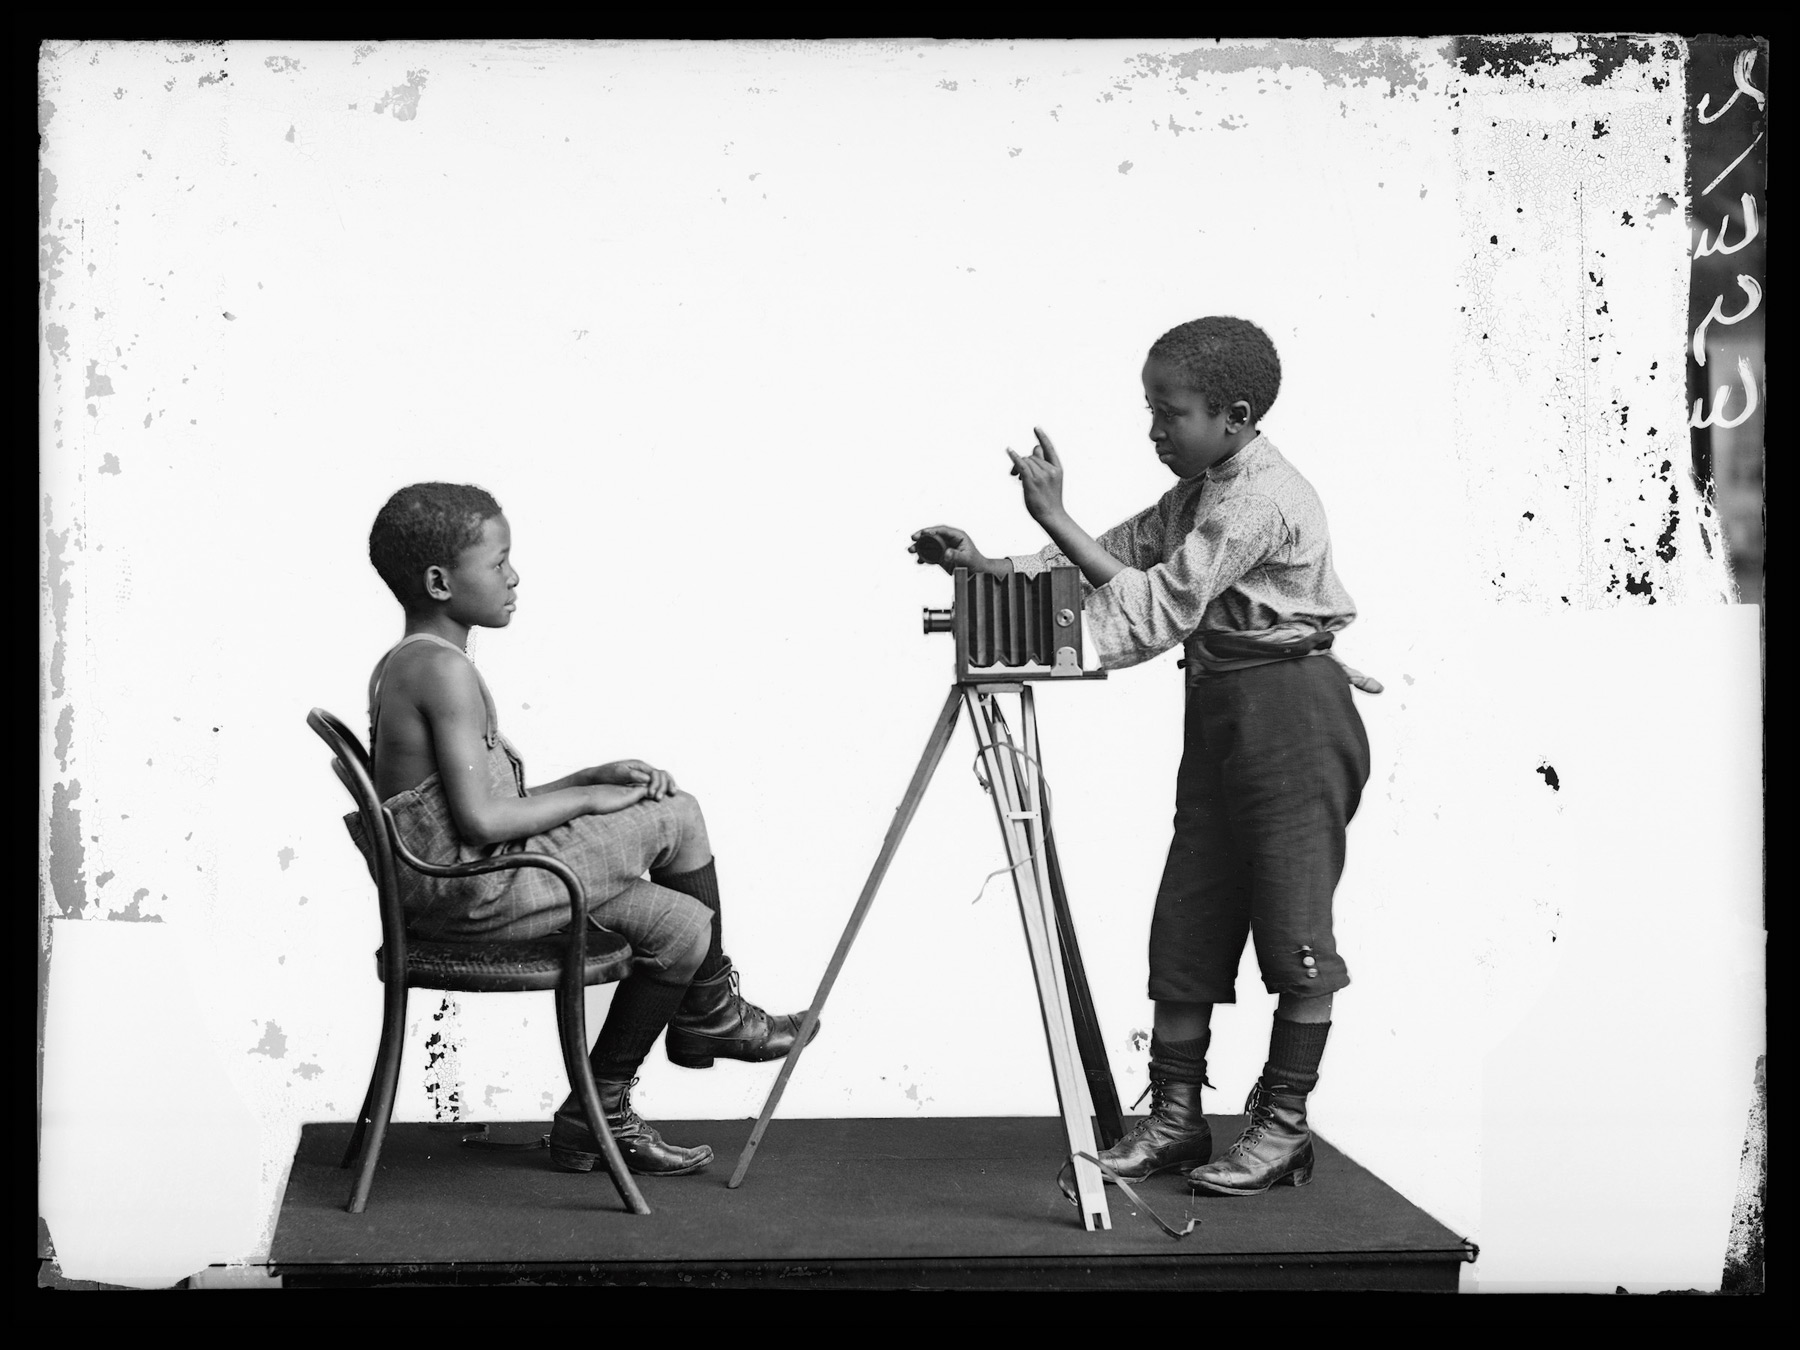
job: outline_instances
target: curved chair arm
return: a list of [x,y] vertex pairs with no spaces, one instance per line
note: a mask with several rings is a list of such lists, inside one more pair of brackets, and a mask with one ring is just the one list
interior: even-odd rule
[[505,854],[448,865],[432,864],[414,854],[402,840],[392,811],[384,805],[381,811],[395,855],[412,869],[425,875],[442,878],[456,878],[524,867],[549,871],[561,879],[569,895],[571,907],[568,948],[565,954],[564,981],[571,990],[584,986],[587,915],[584,889],[580,880],[565,863],[551,855],[532,852]]

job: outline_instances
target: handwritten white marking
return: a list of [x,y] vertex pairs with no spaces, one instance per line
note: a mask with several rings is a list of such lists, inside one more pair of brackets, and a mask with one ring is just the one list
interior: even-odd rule
[[1732,219],[1728,211],[1722,215],[1716,240],[1709,243],[1708,231],[1702,229],[1692,256],[1695,260],[1715,254],[1728,255],[1739,251],[1758,236],[1760,230],[1754,195],[1746,191],[1740,199],[1744,215],[1744,237],[1736,245],[1725,245],[1724,239],[1726,229]]
[[1725,325],[1733,325],[1740,322],[1758,309],[1762,299],[1762,290],[1757,281],[1749,275],[1739,274],[1736,281],[1748,297],[1747,304],[1734,316],[1726,316],[1722,313],[1723,295],[1716,297],[1708,313],[1695,328],[1692,340],[1692,349],[1696,363],[1702,367],[1706,365],[1705,334],[1708,326],[1715,322]]
[[1721,429],[1732,429],[1740,425],[1752,415],[1758,406],[1757,387],[1748,360],[1741,356],[1737,360],[1738,374],[1744,385],[1746,402],[1743,410],[1736,418],[1726,419],[1721,417],[1722,408],[1732,389],[1729,384],[1721,386],[1715,393],[1712,411],[1707,417],[1702,417],[1703,399],[1695,399],[1690,419],[1690,428],[1703,429],[1709,426]]
[[1706,111],[1711,94],[1704,94],[1696,107],[1697,120],[1703,125],[1711,123],[1724,115],[1736,101],[1740,93],[1747,93],[1755,100],[1759,109],[1767,107],[1765,95],[1750,84],[1748,77],[1757,52],[1753,47],[1739,53],[1734,62],[1733,75],[1737,87],[1725,104],[1709,117]]
[[1701,191],[1703,196],[1708,194],[1734,170],[1760,141],[1763,133],[1759,132],[1756,137],[1746,149],[1711,182]]

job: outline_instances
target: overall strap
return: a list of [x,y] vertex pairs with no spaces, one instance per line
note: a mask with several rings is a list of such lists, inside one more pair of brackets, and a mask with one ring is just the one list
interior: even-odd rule
[[[401,647],[418,640],[435,642],[467,658],[467,651],[453,643],[432,633],[419,632],[407,635],[387,651],[379,660],[371,676],[368,693],[371,755],[376,743],[380,687],[389,660]],[[484,737],[486,745],[491,749],[498,743],[497,712],[493,697],[478,669],[476,675],[483,698],[486,718]]]

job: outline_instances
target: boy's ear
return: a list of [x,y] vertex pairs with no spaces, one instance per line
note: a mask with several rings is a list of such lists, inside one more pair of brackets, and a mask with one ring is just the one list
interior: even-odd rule
[[424,589],[427,596],[432,599],[441,601],[450,599],[449,570],[440,564],[432,564],[427,567],[424,577]]
[[1230,405],[1227,411],[1227,423],[1233,429],[1238,429],[1248,425],[1251,420],[1251,408],[1246,400],[1240,400]]

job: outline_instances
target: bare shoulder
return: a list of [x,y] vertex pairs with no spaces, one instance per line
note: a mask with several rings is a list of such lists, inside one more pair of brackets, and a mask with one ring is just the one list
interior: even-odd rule
[[384,675],[383,686],[409,701],[424,705],[443,703],[463,703],[472,697],[479,700],[479,681],[472,663],[464,656],[436,643],[414,643],[395,652]]

